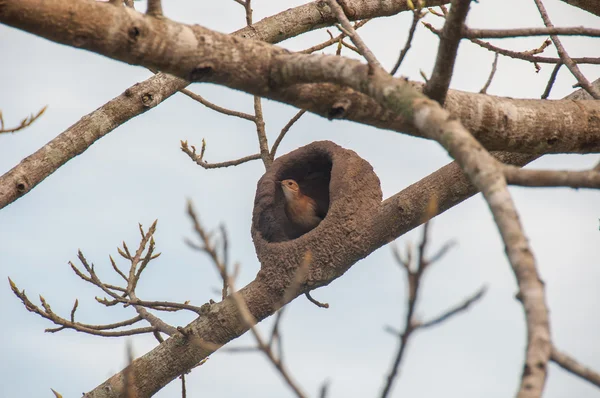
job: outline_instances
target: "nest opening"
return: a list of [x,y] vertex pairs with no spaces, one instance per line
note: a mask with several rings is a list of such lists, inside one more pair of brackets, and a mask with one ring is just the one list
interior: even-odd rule
[[269,189],[265,193],[272,198],[271,206],[266,207],[259,218],[258,229],[263,237],[268,242],[280,242],[295,239],[308,232],[291,222],[285,211],[286,200],[281,185],[281,181],[291,179],[297,182],[303,194],[310,197],[316,202],[319,216],[324,219],[328,212],[330,203],[329,186],[331,177],[332,163],[331,155],[327,152],[317,151],[309,151],[298,156],[290,158],[280,164],[263,184],[268,184]]

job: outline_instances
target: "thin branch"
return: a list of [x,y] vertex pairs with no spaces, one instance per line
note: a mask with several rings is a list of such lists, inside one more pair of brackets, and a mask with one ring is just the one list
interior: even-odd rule
[[[525,60],[534,63],[546,63],[553,64],[562,63],[561,58],[534,56],[540,52],[526,51],[520,52],[501,48],[478,39],[470,39],[470,41],[480,46],[489,50],[511,58]],[[572,60],[578,64],[600,64],[600,57],[582,57],[578,58],[572,58]]]
[[488,78],[485,84],[481,90],[479,92],[482,94],[486,94],[489,87],[490,86],[497,69],[498,55],[498,53],[495,53],[494,59],[490,73]]
[[40,117],[46,110],[48,106],[44,106],[36,115],[32,114],[21,121],[17,127],[11,128],[5,128],[3,116],[0,110],[0,134],[7,133],[13,133],[19,131],[28,127]]
[[261,98],[258,96],[254,96],[254,100],[255,122],[259,145],[260,152],[260,156],[266,169],[270,167],[273,161],[273,159],[269,151],[269,147],[265,129],[265,124],[262,109]]
[[[566,51],[557,35],[550,35],[551,39],[553,42],[562,61],[577,80],[580,86],[584,89],[595,99],[600,99],[600,92],[594,88],[581,72],[578,66],[570,57]],[[541,0],[534,0],[546,27],[550,29],[554,27]]]
[[565,36],[577,36],[600,37],[600,29],[580,27],[560,27],[548,26],[545,28],[528,28],[506,29],[483,29],[463,28],[461,37],[470,39],[477,38],[485,38],[489,39],[494,38],[504,38],[542,36],[560,35]]
[[245,9],[245,13],[247,26],[251,26],[253,22],[252,14],[251,1],[252,0],[246,0],[239,4],[243,4]]
[[112,324],[100,325],[89,325],[71,321],[61,317],[54,313],[50,306],[42,296],[39,297],[42,304],[41,308],[30,301],[24,291],[20,291],[14,282],[9,278],[10,287],[13,292],[22,302],[27,310],[35,313],[59,326],[58,328],[47,328],[45,332],[54,333],[66,329],[72,329],[76,331],[98,336],[109,337],[121,337],[147,333],[151,333],[156,329],[153,327],[146,327],[123,330],[111,330],[117,328],[134,324],[143,319],[139,316],[128,320]]
[[[264,339],[256,327],[256,320],[249,310],[244,299],[235,289],[235,283],[234,279],[227,271],[217,253],[210,242],[209,236],[200,223],[195,211],[191,202],[188,202],[188,213],[193,223],[195,231],[204,245],[200,248],[209,255],[222,278],[227,280],[227,284],[232,292],[229,296],[235,304],[242,321],[251,332],[256,340],[258,347],[267,357],[272,364],[283,378],[286,383],[298,398],[304,398],[305,395],[292,379],[283,363],[281,357],[277,358],[274,354],[270,345]],[[303,266],[296,271],[297,276],[302,268],[308,268]]]
[[452,308],[448,310],[442,314],[428,321],[416,324],[414,328],[423,329],[429,328],[438,325],[452,317],[465,311],[473,304],[480,300],[483,297],[487,290],[487,286],[482,286],[476,293],[469,297],[461,303]]
[[600,171],[595,170],[577,171],[567,171],[541,170],[521,169],[507,164],[504,168],[504,174],[508,184],[514,185],[534,187],[561,187],[600,189]]
[[337,0],[327,0],[330,7],[336,16],[346,34],[356,46],[360,53],[367,61],[369,65],[369,70],[372,74],[374,69],[382,69],[381,65],[369,48],[366,45],[362,39],[358,34],[346,16],[344,9],[338,4]]
[[565,370],[599,387],[600,387],[600,373],[582,365],[576,360],[568,355],[557,350],[556,347],[552,347],[551,360]]
[[435,65],[431,76],[424,88],[423,93],[427,96],[443,105],[445,101],[453,72],[458,49],[461,38],[461,32],[469,10],[471,0],[452,0],[450,12],[448,14],[440,36],[440,41]]
[[[338,43],[344,38],[348,36],[343,32],[339,35],[335,37],[327,30],[328,34],[330,35],[330,39],[326,41],[306,49],[298,52],[300,53],[309,54],[324,49],[336,43]],[[360,21],[359,21],[354,24],[354,29],[356,30],[363,26],[372,19],[365,19]]]
[[399,56],[394,66],[390,72],[392,76],[396,74],[411,46],[418,23],[426,14],[422,11],[423,3],[421,0],[417,0],[418,2],[418,8],[412,11],[413,13],[413,18],[407,39],[403,48],[400,52]]
[[181,141],[181,150],[189,156],[195,163],[199,165],[205,169],[211,169],[222,168],[226,167],[235,166],[251,161],[261,159],[261,154],[256,154],[229,161],[214,163],[208,163],[203,160],[203,155],[206,145],[203,139],[202,150],[199,156],[196,152],[195,146],[189,146],[187,141]]
[[180,89],[179,91],[189,97],[200,103],[205,106],[215,111],[223,114],[240,118],[254,122],[255,120],[255,116],[241,112],[236,111],[221,107],[210,102],[205,99],[201,96],[187,89]]
[[182,398],[186,398],[187,396],[186,387],[185,378],[185,374],[183,374],[180,376],[182,387]]
[[306,110],[301,110],[295,114],[288,122],[283,128],[273,144],[270,154],[271,158],[274,159],[278,148],[283,139],[292,126],[306,113]]
[[562,63],[557,63],[554,68],[550,76],[546,87],[543,94],[542,93],[541,99],[547,99],[549,96],[556,79],[559,71],[560,69],[563,65]]
[[306,292],[305,295],[308,300],[315,305],[320,308],[329,308],[329,304],[327,303],[322,303],[313,298],[310,294],[310,292]]
[[[477,301],[483,296],[485,289],[482,289],[464,302],[430,321],[423,323],[418,322],[415,316],[416,305],[419,297],[419,290],[425,270],[432,264],[440,260],[454,244],[448,242],[435,254],[428,259],[425,254],[428,246],[428,232],[430,223],[426,222],[423,227],[423,233],[415,258],[413,254],[412,246],[407,243],[406,255],[402,254],[395,245],[391,246],[393,255],[397,264],[406,271],[408,288],[407,301],[407,310],[404,323],[404,331],[400,332],[390,327],[385,329],[391,331],[399,340],[399,346],[386,380],[381,396],[383,398],[389,396],[400,367],[409,339],[413,332],[438,324],[463,311],[467,310],[470,305]],[[438,210],[437,200],[430,200],[425,216],[426,220],[434,216]]]

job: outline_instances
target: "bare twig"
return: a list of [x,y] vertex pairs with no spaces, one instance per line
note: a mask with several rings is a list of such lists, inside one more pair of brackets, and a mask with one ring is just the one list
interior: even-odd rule
[[[502,55],[535,63],[544,63],[555,64],[563,62],[560,58],[548,57],[541,57],[533,55],[540,53],[538,50],[534,51],[524,51],[520,52],[501,48],[484,41],[477,39],[470,39],[470,41],[478,45],[491,51],[496,52]],[[578,64],[600,64],[600,58],[588,57],[572,58],[572,60]],[[544,48],[547,47],[544,43]]]
[[13,133],[24,129],[29,126],[39,118],[44,113],[48,106],[44,106],[37,114],[33,114],[23,119],[17,127],[11,128],[5,128],[3,116],[0,110],[0,134],[5,133]]
[[471,0],[452,0],[452,5],[447,17],[441,33],[436,62],[431,76],[423,90],[424,94],[443,105],[445,101],[453,72],[458,49],[461,38],[461,32],[468,13]]
[[329,308],[329,304],[327,303],[322,303],[313,298],[310,294],[310,292],[306,292],[305,295],[308,300],[315,305],[320,308]]
[[498,55],[498,53],[495,53],[494,59],[490,73],[488,78],[485,84],[481,90],[480,91],[481,94],[486,94],[489,87],[490,86],[497,69]]
[[[235,278],[228,273],[216,251],[210,241],[209,235],[204,229],[200,223],[191,202],[188,202],[188,214],[192,220],[194,228],[202,243],[202,246],[191,244],[194,247],[199,248],[206,252],[211,258],[215,266],[223,279],[227,280],[227,284],[231,290],[230,297],[235,303],[241,319],[253,335],[257,343],[259,350],[263,352],[282,377],[287,384],[297,397],[304,398],[304,394],[292,378],[284,365],[281,357],[278,357],[274,354],[270,343],[266,342],[256,327],[256,319],[250,312],[243,298],[235,289]],[[273,333],[279,333],[274,331]]]
[[188,155],[192,160],[205,169],[211,169],[228,167],[232,166],[236,166],[250,161],[255,160],[261,159],[261,154],[257,154],[251,155],[234,160],[222,162],[214,163],[208,163],[202,159],[203,157],[206,146],[205,142],[203,139],[202,149],[200,154],[196,154],[195,146],[189,146],[187,141],[181,141],[181,147],[182,151]]
[[[397,377],[399,370],[409,339],[413,332],[439,324],[457,314],[463,312],[484,295],[485,288],[480,289],[476,294],[470,297],[460,304],[446,311],[441,315],[429,321],[421,323],[415,318],[415,312],[420,286],[424,272],[429,266],[442,258],[452,245],[452,243],[445,244],[436,254],[427,259],[425,252],[427,248],[429,223],[425,223],[423,227],[423,234],[418,248],[416,257],[413,256],[412,246],[407,245],[406,256],[402,255],[396,246],[392,246],[392,252],[397,264],[403,268],[406,272],[408,285],[407,310],[404,323],[404,329],[401,333],[390,327],[385,328],[399,338],[399,345],[393,363],[386,379],[386,383],[382,391],[381,397],[389,396],[394,382]],[[431,200],[425,218],[429,219],[436,211],[437,201]]]
[[[139,228],[142,237],[137,251],[133,255],[125,243],[123,243],[123,249],[118,249],[120,255],[130,262],[130,268],[127,275],[120,270],[111,256],[110,259],[113,270],[123,279],[127,282],[127,286],[123,287],[102,282],[95,269],[94,265],[89,263],[80,250],[78,253],[78,257],[85,271],[78,269],[73,263],[69,262],[72,269],[81,279],[101,289],[111,299],[95,297],[97,302],[106,306],[113,306],[117,304],[122,304],[126,307],[131,306],[137,311],[137,316],[127,320],[111,324],[93,325],[76,322],[75,317],[79,302],[75,300],[70,316],[70,320],[61,317],[54,313],[44,298],[40,295],[41,307],[34,305],[27,297],[23,291],[19,291],[15,284],[9,279],[11,288],[16,296],[20,298],[27,309],[59,325],[59,327],[46,329],[47,332],[56,332],[66,329],[71,329],[89,334],[110,337],[126,336],[145,333],[152,333],[161,341],[159,332],[169,335],[175,334],[177,330],[149,312],[146,308],[162,311],[176,311],[184,309],[200,314],[201,308],[184,303],[180,303],[161,301],[145,301],[138,298],[135,291],[142,273],[149,263],[160,255],[154,253],[155,245],[153,235],[156,229],[156,220],[146,233],[140,224]],[[150,327],[119,330],[120,328],[130,326],[143,320],[149,323]]]
[[475,29],[465,27],[462,31],[462,37],[470,39],[475,38],[504,38],[542,36],[560,35],[565,36],[577,36],[600,37],[600,29],[580,27],[560,27],[548,26],[545,28],[529,28],[507,29]]
[[542,93],[541,99],[547,99],[549,96],[560,69],[563,65],[562,63],[557,63],[554,68],[551,74],[546,87],[543,94]]
[[423,4],[422,0],[418,0],[418,8],[412,11],[413,13],[413,18],[407,39],[405,45],[401,51],[397,60],[394,66],[390,72],[392,76],[396,74],[405,57],[411,46],[418,23],[422,19],[425,14],[422,10]]
[[266,170],[270,167],[273,161],[273,159],[269,151],[269,147],[265,129],[265,124],[263,115],[262,110],[261,98],[258,96],[254,96],[254,100],[255,122],[259,145],[260,153],[261,158]]
[[573,358],[568,355],[557,350],[554,346],[551,353],[551,360],[562,368],[571,373],[599,387],[600,387],[600,373],[597,372],[589,368],[584,366],[577,361]]
[[210,102],[205,99],[201,96],[187,89],[181,89],[180,92],[193,99],[199,102],[203,105],[213,110],[226,115],[237,117],[254,122],[255,120],[255,116],[241,112],[235,111],[225,108],[221,107]]
[[[343,38],[347,37],[345,33],[341,33],[341,34],[335,37],[327,30],[328,34],[330,35],[330,39],[324,42],[311,47],[306,49],[298,52],[301,53],[310,54],[328,47],[336,43],[339,43]],[[365,25],[371,19],[365,19],[360,21],[359,21],[354,24],[354,29],[356,30]]]
[[[577,80],[580,86],[584,89],[595,99],[600,99],[600,92],[594,88],[581,72],[578,66],[570,57],[566,51],[557,35],[550,35],[551,39],[555,46],[562,61]],[[554,27],[541,0],[534,0],[546,27],[550,29],[554,28]]]
[[327,0],[330,7],[335,14],[342,27],[345,34],[350,38],[357,48],[360,53],[367,61],[369,65],[369,70],[371,74],[375,68],[381,69],[381,65],[369,48],[366,45],[362,39],[358,34],[346,16],[344,9],[338,4],[337,0]]
[[452,317],[467,310],[470,306],[480,300],[484,295],[487,290],[487,286],[484,286],[478,290],[478,291],[468,298],[461,303],[450,309],[446,311],[442,314],[428,321],[416,324],[415,328],[421,329],[425,329],[434,326],[438,325]]
[[278,148],[281,142],[287,133],[290,129],[300,118],[300,117],[306,113],[306,110],[301,110],[293,116],[283,128],[278,136],[275,141],[271,149],[270,155],[272,159],[274,159]]

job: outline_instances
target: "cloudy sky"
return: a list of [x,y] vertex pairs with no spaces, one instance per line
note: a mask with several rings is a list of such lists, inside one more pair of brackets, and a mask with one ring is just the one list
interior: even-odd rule
[[[102,294],[73,275],[68,265],[80,248],[102,276],[114,281],[108,258],[124,240],[133,248],[138,241],[137,222],[147,226],[158,218],[157,247],[164,254],[146,270],[138,288],[141,299],[187,301],[199,305],[218,297],[219,279],[210,261],[185,246],[183,238],[192,236],[185,201],[192,198],[204,224],[211,229],[224,222],[230,232],[231,257],[242,264],[239,287],[252,280],[259,267],[249,233],[256,182],[265,170],[259,161],[232,168],[206,171],[192,162],[179,148],[180,139],[199,146],[203,137],[207,140],[206,160],[213,163],[258,152],[254,126],[249,122],[222,116],[179,94],[147,113],[121,126],[49,177],[31,192],[0,212],[0,305],[3,323],[0,333],[0,397],[47,397],[52,388],[71,398],[95,387],[124,366],[126,340],[131,342],[138,357],[157,345],[153,337],[103,338],[67,331],[51,335],[43,330],[54,325],[27,311],[11,292],[6,278],[10,276],[36,302],[41,293],[57,313],[67,316],[76,297],[79,301],[78,320],[89,323],[110,323],[133,316],[131,309],[102,308],[93,298]],[[437,218],[432,227],[432,243],[436,248],[452,238],[459,245],[427,274],[417,314],[427,320],[487,284],[489,290],[481,303],[442,326],[417,334],[410,344],[393,396],[511,397],[517,389],[523,362],[525,333],[522,308],[514,298],[517,287],[486,204],[477,196]],[[403,275],[386,246],[354,266],[344,277],[312,294],[332,307],[323,311],[301,298],[289,305],[283,324],[286,361],[293,376],[308,394],[314,397],[324,380],[330,380],[330,397],[372,397],[379,393],[396,349],[396,340],[383,330],[386,325],[403,328],[406,289]],[[0,136],[0,172],[5,172],[84,116],[151,74],[145,69],[122,64],[98,55],[64,46],[0,25],[0,107],[9,126],[48,104],[47,113],[33,126],[17,134]],[[600,194],[581,189],[511,189],[547,288],[554,343],[594,369],[600,369],[599,313],[600,247]],[[305,115],[292,129],[278,150],[282,154],[313,141],[327,139],[353,150],[374,166],[386,198],[446,164],[450,158],[435,143],[371,127]],[[188,396],[232,397],[241,396],[283,397],[292,395],[261,354],[218,353],[188,376]],[[233,1],[164,1],[165,15],[177,21],[200,24],[222,32],[234,31],[245,24],[243,9]],[[539,99],[553,66],[544,65],[538,74],[530,64],[501,57],[489,94]],[[543,26],[532,1],[473,2],[469,26],[489,28]],[[401,15],[369,23],[359,32],[386,68],[392,67],[410,26],[411,15]],[[494,55],[463,42],[451,87],[476,92],[486,81]],[[419,81],[419,69],[431,74],[437,48],[437,38],[421,28],[399,73]],[[597,390],[552,365],[545,397],[600,396]],[[191,88],[216,104],[252,113],[251,96],[210,85],[196,85]],[[556,26],[598,26],[599,19],[554,0],[545,2]],[[531,165],[538,168],[583,169],[598,163],[598,155],[547,156]],[[271,142],[297,109],[265,100],[266,129]],[[598,41],[567,37],[563,41],[572,56],[598,56]],[[303,1],[253,1],[255,22]],[[328,39],[324,29],[281,44],[295,51]],[[575,80],[563,67],[551,98],[560,98],[570,93]],[[539,47],[543,37],[522,41],[504,40],[502,46],[523,50]],[[187,325],[194,317],[181,313],[165,318],[174,325]],[[161,391],[159,397],[176,397],[180,387],[176,381]],[[419,238],[419,229],[398,239],[400,247]],[[600,77],[600,68],[581,66],[590,81]],[[245,335],[230,346],[249,346],[253,340]],[[135,3],[138,10],[145,10],[144,2]]]

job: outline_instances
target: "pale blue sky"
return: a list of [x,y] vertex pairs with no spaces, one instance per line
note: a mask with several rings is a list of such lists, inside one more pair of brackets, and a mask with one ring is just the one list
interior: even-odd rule
[[[226,160],[258,152],[253,124],[216,114],[179,93],[148,113],[121,126],[45,180],[29,194],[0,211],[0,304],[4,323],[0,335],[0,397],[48,397],[52,387],[67,397],[79,397],[122,368],[125,356],[125,338],[98,338],[69,331],[46,335],[43,330],[54,325],[26,311],[9,289],[8,275],[37,302],[37,294],[43,294],[56,312],[67,316],[76,297],[79,301],[78,320],[91,323],[113,322],[132,316],[132,309],[104,309],[92,297],[102,294],[76,277],[67,265],[80,248],[101,274],[112,278],[108,257],[124,239],[133,248],[138,241],[137,222],[148,226],[158,217],[157,248],[164,254],[146,270],[139,286],[139,296],[146,299],[190,300],[196,306],[217,297],[218,277],[210,262],[184,245],[184,237],[192,236],[185,210],[186,198],[191,198],[207,228],[224,222],[230,232],[231,257],[242,264],[239,287],[252,280],[259,267],[249,233],[255,186],[264,169],[260,161],[222,170],[203,170],[178,149],[182,139],[199,146],[206,137],[208,162]],[[435,219],[431,240],[436,247],[453,238],[459,245],[427,274],[418,314],[427,320],[486,284],[490,287],[484,300],[466,314],[413,337],[393,396],[511,397],[516,391],[523,361],[525,331],[521,306],[514,298],[516,286],[499,237],[483,199],[478,196]],[[283,325],[286,360],[296,381],[313,397],[324,379],[331,381],[330,397],[368,397],[377,395],[396,349],[396,340],[382,330],[385,325],[403,327],[405,287],[403,275],[392,259],[389,248],[383,248],[354,266],[346,275],[312,294],[332,307],[324,311],[299,298],[289,306]],[[151,74],[146,70],[112,61],[101,56],[55,44],[0,25],[0,107],[9,125],[48,104],[48,112],[28,130],[0,137],[0,174],[6,171],[87,114]],[[600,249],[599,238],[600,194],[582,189],[512,189],[547,288],[555,344],[600,371],[599,311]],[[280,147],[280,155],[315,140],[328,139],[353,150],[370,162],[381,179],[385,198],[440,167],[449,160],[437,144],[376,128],[305,115],[292,129]],[[188,376],[188,396],[232,397],[241,396],[283,397],[291,395],[267,361],[258,354],[215,353],[208,362]],[[229,33],[244,24],[243,9],[233,2],[164,1],[168,17]],[[531,64],[500,57],[498,73],[489,90],[490,94],[536,98],[542,93],[553,66],[544,65],[538,75]],[[533,2],[514,1],[473,3],[469,20],[472,27],[541,26]],[[388,69],[393,64],[410,24],[409,14],[369,23],[361,32],[367,43]],[[461,48],[452,87],[477,92],[487,78],[493,55],[466,43]],[[437,38],[421,29],[400,73],[419,81],[419,68],[430,74],[435,58]],[[600,396],[597,390],[551,366],[546,398]],[[219,104],[251,113],[251,97],[212,85],[194,85],[192,89]],[[598,26],[598,19],[553,0],[545,2],[556,25]],[[265,100],[266,126],[271,142],[297,109]],[[533,166],[580,169],[596,164],[598,155],[547,156]],[[572,56],[597,56],[598,41],[565,37],[564,42]],[[299,1],[255,1],[255,20],[303,3]],[[306,48],[329,37],[323,30],[281,44],[291,49]],[[559,98],[571,92],[574,80],[563,67],[551,98]],[[130,338],[137,356],[157,345],[152,337]],[[194,317],[177,313],[166,318],[175,325],[185,325]],[[176,381],[159,393],[159,397],[174,397],[180,392]],[[540,46],[543,37],[519,43],[520,51]],[[583,67],[589,79],[600,78],[600,68]],[[251,345],[252,339],[245,335],[231,346]],[[401,245],[418,237],[412,232],[398,240]]]

